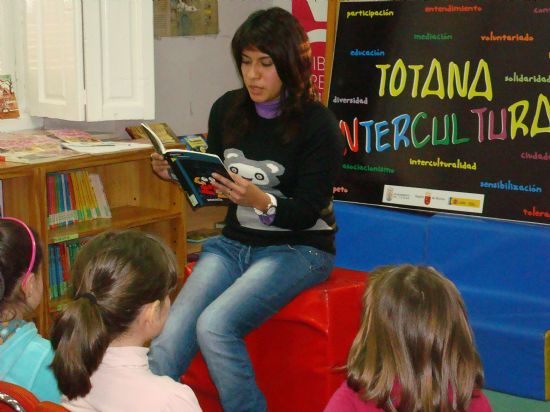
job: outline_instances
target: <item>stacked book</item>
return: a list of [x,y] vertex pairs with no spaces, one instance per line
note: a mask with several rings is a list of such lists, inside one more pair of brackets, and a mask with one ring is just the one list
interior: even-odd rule
[[70,296],[70,289],[69,285],[70,273],[70,268],[74,262],[76,255],[84,243],[86,243],[86,239],[71,240],[73,241],[51,244],[48,246],[49,278],[49,295],[50,299],[58,299]]
[[100,176],[94,173],[90,173],[85,170],[73,170],[75,171],[63,172],[49,173],[46,178],[48,207],[48,224],[50,228],[56,228],[62,226],[66,226],[73,223],[102,218],[112,218],[111,211],[105,194]]

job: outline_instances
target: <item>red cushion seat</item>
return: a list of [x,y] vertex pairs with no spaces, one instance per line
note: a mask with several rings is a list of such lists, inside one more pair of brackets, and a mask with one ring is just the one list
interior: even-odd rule
[[[339,268],[335,268],[328,280],[304,291],[260,327],[248,335],[245,339],[254,367],[258,383],[267,400],[268,408],[271,412],[288,411],[291,404],[293,409],[305,412],[322,410],[332,394],[344,379],[345,371],[341,367],[345,364],[348,352],[359,325],[361,310],[361,301],[367,276],[365,272]],[[209,412],[222,411],[215,388],[209,376],[203,360],[199,353],[193,361],[188,370],[180,379],[192,387],[204,411]]]

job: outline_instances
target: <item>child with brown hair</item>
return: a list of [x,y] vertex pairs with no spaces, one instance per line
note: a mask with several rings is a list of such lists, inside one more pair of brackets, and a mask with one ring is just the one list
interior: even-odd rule
[[481,390],[483,383],[483,370],[467,317],[464,303],[455,285],[431,267],[407,265],[381,267],[372,271],[369,277],[369,284],[364,296],[364,311],[359,331],[351,347],[347,365],[348,374],[347,381],[334,393],[324,412],[344,412],[348,411],[365,412],[492,412],[490,404]]
[[52,344],[56,351],[52,366],[61,391],[64,395],[63,406],[73,411],[175,411],[192,412],[201,410],[195,395],[189,387],[179,383],[166,376],[155,376],[149,369],[146,343],[161,332],[170,310],[169,292],[176,286],[178,267],[174,254],[164,243],[152,236],[141,232],[129,230],[120,232],[110,231],[97,236],[84,245],[77,257],[72,269],[72,279],[75,295],[54,324],[52,336]]
[[42,260],[43,253],[37,234],[22,220],[11,217],[0,218],[0,380],[16,384],[29,390],[41,401],[60,402],[60,395],[54,375],[49,367],[54,355],[50,342],[40,336],[34,323],[24,320],[33,313],[42,300],[43,290],[42,278],[38,270]]

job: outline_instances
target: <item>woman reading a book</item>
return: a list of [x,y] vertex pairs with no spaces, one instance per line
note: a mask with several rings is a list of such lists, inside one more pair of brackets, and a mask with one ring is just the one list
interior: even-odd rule
[[[231,199],[222,236],[206,240],[199,260],[172,307],[165,329],[151,344],[150,367],[157,373],[179,378],[200,348],[219,393],[224,411],[266,411],[266,400],[256,384],[253,368],[242,338],[273,315],[303,290],[325,280],[333,268],[335,219],[332,209],[332,191],[343,153],[343,140],[335,117],[319,103],[311,79],[311,50],[304,30],[291,14],[279,7],[254,12],[238,29],[232,40],[232,52],[243,81],[243,88],[226,93],[214,103],[209,116],[208,151],[219,155],[231,173],[232,181],[214,173],[215,187]],[[168,165],[159,154],[151,156],[153,169],[162,178],[169,179]]]

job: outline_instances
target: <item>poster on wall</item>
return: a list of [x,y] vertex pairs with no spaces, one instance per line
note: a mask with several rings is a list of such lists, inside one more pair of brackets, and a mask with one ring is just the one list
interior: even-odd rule
[[550,224],[550,29],[550,0],[527,2],[520,0],[508,1],[505,8],[501,0],[481,0],[473,2],[408,1],[342,2],[339,6],[328,105],[338,119],[346,141],[345,155],[341,175],[335,189],[335,198],[344,201],[433,212],[454,213],[501,219]]
[[19,118],[19,111],[13,83],[10,75],[0,75],[0,119],[10,119]]
[[325,67],[325,54],[326,38],[327,18],[328,0],[292,0],[292,14],[298,19],[308,35],[312,51],[312,78],[317,88],[320,97],[324,91],[325,85],[325,77],[324,73]]
[[211,34],[216,34],[219,32],[218,23],[218,4],[217,0],[153,0],[154,20],[154,33],[155,37],[185,36],[193,36]]

